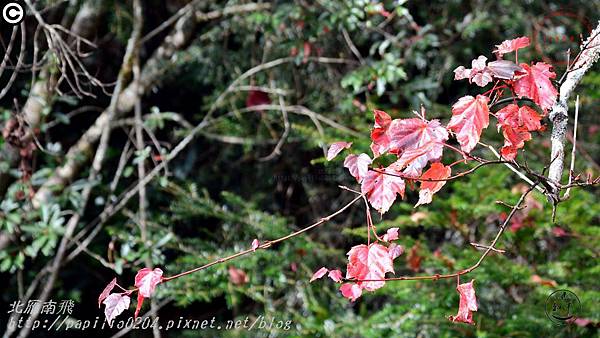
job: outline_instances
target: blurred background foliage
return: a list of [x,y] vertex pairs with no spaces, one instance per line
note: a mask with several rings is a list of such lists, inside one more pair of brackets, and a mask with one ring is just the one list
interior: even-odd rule
[[[159,148],[149,141],[144,151],[134,153],[122,169],[120,184],[112,185],[130,129],[127,125],[114,130],[107,161],[82,224],[90,223],[103,207],[137,180],[135,166],[140,160],[151,168],[209,111],[219,96],[244,72],[265,62],[285,58],[291,60],[259,72],[237,85],[216,108],[216,119],[149,187],[149,244],[141,242],[136,202],[108,221],[87,251],[62,269],[54,299],[77,299],[79,320],[97,317],[96,296],[114,274],[124,286],[132,284],[134,274],[148,257],[169,276],[249,247],[252,240],[277,238],[332,213],[353,197],[337,185],[357,186],[342,166],[343,156],[326,163],[323,151],[335,140],[353,141],[353,152],[368,151],[373,108],[385,110],[395,118],[409,118],[423,104],[429,117],[449,121],[451,105],[462,95],[486,91],[453,79],[452,70],[482,54],[492,60],[494,45],[517,36],[530,36],[533,46],[519,52],[520,61],[544,60],[553,64],[559,78],[565,70],[566,50],[576,51],[578,37],[599,19],[599,3],[594,1],[306,1],[275,1],[271,10],[224,18],[199,25],[190,46],[172,56],[163,79],[143,100],[145,124],[159,139]],[[365,242],[364,206],[358,205],[310,233],[249,256],[159,286],[158,299],[172,299],[160,312],[161,320],[183,318],[228,320],[259,316],[292,322],[290,331],[168,331],[163,336],[178,336],[435,337],[469,336],[486,337],[590,337],[598,335],[599,309],[600,199],[597,188],[573,191],[571,199],[559,205],[554,223],[550,206],[540,194],[532,194],[498,245],[507,253],[491,255],[480,268],[463,278],[475,279],[479,307],[473,327],[449,322],[445,317],[457,311],[458,297],[453,279],[430,282],[393,282],[351,304],[339,295],[338,286],[327,279],[308,284],[311,274],[321,266],[345,268],[345,254],[351,246]],[[472,175],[448,183],[430,204],[413,210],[418,194],[412,191],[375,224],[380,232],[399,226],[401,243],[406,252],[395,264],[396,275],[446,273],[472,265],[480,255],[468,242],[488,243],[508,210],[496,200],[514,204],[525,186],[504,166],[486,166]],[[0,229],[10,232],[20,231],[19,241],[0,253],[2,304],[16,300],[21,279],[29,282],[53,255],[70,211],[79,208],[88,168],[71,186],[37,211],[23,212],[29,185],[15,181],[1,203]],[[65,93],[47,110],[39,141],[52,152],[37,152],[31,187],[40,186],[61,162],[66,151],[98,116],[95,110],[76,115],[69,113],[83,106],[107,107],[109,96],[81,99]],[[105,1],[96,39],[99,49],[85,60],[107,82],[114,81],[132,24],[130,1]],[[597,114],[600,74],[596,65],[576,90],[581,100],[576,172],[599,175],[600,121]],[[544,313],[546,298],[555,289],[569,289],[579,296],[582,307],[579,316],[590,321],[588,325],[555,326]],[[159,25],[187,1],[144,1],[145,33]],[[540,171],[549,161],[549,133],[538,133],[519,156]],[[1,103],[3,122],[10,118],[14,100],[27,98],[30,84],[26,75]],[[284,105],[303,108],[289,113],[289,131],[279,155],[270,156],[284,130],[278,92]],[[203,1],[202,11],[221,9],[244,1]],[[492,124],[483,138],[498,148],[503,140]],[[164,34],[147,41],[141,59],[147,59]],[[256,102],[276,105],[276,109],[248,110]],[[1,170],[19,177],[19,170],[1,162]],[[481,147],[475,154],[492,160],[494,154]],[[249,91],[253,86],[271,89],[274,93]],[[63,7],[58,1],[47,1],[48,6]],[[132,336],[146,336],[149,332],[132,332]],[[575,42],[563,41],[561,37],[574,37]]]

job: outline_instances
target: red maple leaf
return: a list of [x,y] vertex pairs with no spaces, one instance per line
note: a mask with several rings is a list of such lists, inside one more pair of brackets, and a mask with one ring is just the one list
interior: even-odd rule
[[158,284],[162,282],[162,276],[163,272],[160,268],[156,268],[153,270],[149,268],[143,268],[136,274],[135,279],[135,285],[138,289],[138,303],[135,311],[134,318],[137,318],[138,313],[142,306],[144,298],[149,298],[152,294]]
[[444,142],[448,139],[448,133],[438,120],[429,121],[418,118],[412,118],[410,119],[399,119],[392,121],[388,131],[390,142],[389,146],[390,152],[398,154],[398,159],[394,164],[395,170],[401,170],[405,168],[404,173],[416,177],[420,175],[422,170],[430,160],[438,160],[442,155],[444,146]]
[[[431,202],[433,194],[437,192],[445,185],[446,181],[443,180],[449,177],[451,173],[451,169],[449,166],[445,166],[439,162],[431,164],[430,168],[419,178],[426,180],[421,181],[420,189],[419,194],[419,200],[415,207],[423,204],[427,204]],[[436,180],[440,180],[442,181],[425,181],[428,179]]]
[[457,134],[457,138],[462,150],[468,153],[475,147],[480,138],[483,129],[487,128],[489,124],[489,106],[488,108],[489,97],[482,95],[477,95],[477,97],[467,96],[462,97],[453,105],[452,110],[453,115],[448,125],[448,129],[452,130]]
[[505,139],[505,143],[501,151],[503,157],[509,160],[513,160],[516,156],[517,150],[524,147],[524,142],[531,139],[530,131],[540,130],[542,126],[540,122],[541,118],[534,109],[528,106],[519,107],[515,104],[510,104],[497,112],[499,124],[498,127],[503,129],[503,135]]
[[496,49],[492,52],[501,56],[508,53],[512,52],[525,47],[529,46],[530,42],[528,37],[521,37],[510,40],[503,41],[500,45],[496,45]]
[[521,97],[527,97],[531,99],[546,112],[554,105],[558,93],[551,81],[557,75],[551,70],[552,66],[542,62],[539,62],[534,65],[530,66],[526,64],[520,64],[524,71],[525,75],[516,80],[514,84],[515,93]]
[[393,261],[386,247],[379,244],[374,243],[368,246],[363,244],[355,246],[347,253],[349,261],[347,267],[346,278],[350,279],[365,280],[370,280],[372,281],[356,282],[359,287],[368,291],[373,291],[384,286],[385,273],[390,272],[394,273],[393,265]]
[[389,137],[387,131],[390,125],[392,120],[390,116],[386,112],[379,110],[374,110],[373,113],[374,113],[375,121],[374,128],[371,132],[371,137],[372,141],[371,148],[375,158],[386,152],[389,146]]
[[404,180],[400,177],[393,175],[400,175],[401,173],[390,166],[382,171],[377,171],[369,170],[367,174],[364,178],[361,184],[361,192],[366,195],[371,205],[382,214],[388,211],[395,200],[398,193],[404,198],[405,186]]
[[475,324],[472,318],[472,311],[477,311],[477,304],[475,291],[473,285],[474,280],[471,280],[471,282],[458,285],[457,290],[460,296],[459,307],[458,312],[456,316],[449,316],[449,320],[456,322],[461,322],[469,324]]

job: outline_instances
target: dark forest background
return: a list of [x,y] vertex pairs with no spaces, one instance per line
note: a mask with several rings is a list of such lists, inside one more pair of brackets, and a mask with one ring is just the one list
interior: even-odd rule
[[[276,238],[332,213],[354,197],[340,187],[357,185],[343,166],[343,155],[328,163],[324,156],[328,145],[339,140],[353,141],[355,150],[368,152],[374,109],[383,109],[395,118],[408,117],[423,104],[429,117],[449,121],[451,105],[461,96],[480,90],[463,81],[453,81],[453,70],[482,54],[492,60],[494,45],[519,36],[529,36],[533,45],[518,52],[521,61],[542,60],[553,65],[559,79],[565,70],[568,49],[576,53],[580,40],[598,23],[600,4],[595,1],[308,1],[272,1],[232,13],[226,10],[251,3],[244,1],[141,0],[143,21],[139,51],[131,60],[139,59],[139,109],[143,123],[143,146],[136,148],[135,115],[135,61],[122,67],[135,21],[131,1],[50,0],[33,3],[44,22],[70,28],[93,44],[86,44],[58,30],[89,74],[61,80],[60,53],[49,49],[37,18],[28,11],[25,21],[24,65],[10,81],[21,47],[17,36],[6,71],[0,77],[0,88],[12,84],[0,101],[0,125],[3,129],[35,100],[38,119],[29,143],[17,146],[4,135],[0,140],[0,327],[6,328],[11,303],[22,298],[54,259],[72,215],[82,212],[73,233],[82,236],[68,241],[67,261],[60,267],[49,298],[75,300],[74,321],[104,316],[96,301],[103,287],[116,275],[122,286],[132,286],[135,273],[146,265],[159,266],[170,276],[248,247],[254,238]],[[475,278],[479,306],[474,326],[451,323],[446,317],[456,312],[458,297],[454,280],[393,282],[353,303],[340,296],[337,285],[324,279],[309,284],[310,275],[321,266],[345,268],[347,249],[365,241],[364,208],[360,203],[319,228],[269,249],[160,285],[153,301],[161,321],[182,318],[228,320],[262,317],[292,322],[290,330],[161,331],[162,337],[224,336],[229,337],[454,337],[597,337],[599,313],[600,198],[597,187],[573,190],[569,200],[560,204],[553,222],[551,206],[541,194],[532,194],[499,244],[507,253],[492,256],[467,278]],[[405,253],[396,265],[397,275],[445,273],[471,265],[480,253],[468,243],[489,240],[508,210],[496,200],[514,204],[526,185],[505,166],[487,166],[462,179],[449,182],[429,205],[413,208],[419,196],[413,191],[375,222],[379,231],[398,226]],[[576,172],[598,176],[600,169],[600,120],[598,116],[600,73],[596,64],[575,91],[580,98]],[[581,302],[580,322],[557,327],[545,314],[545,299],[556,289],[573,290]],[[83,144],[99,116],[111,111],[111,97],[120,72],[124,90],[114,106],[110,137],[102,167],[95,176],[91,164],[99,138]],[[141,215],[138,195],[119,205],[139,180],[139,162],[148,174],[193,131],[195,137],[146,185],[145,212]],[[522,154],[531,167],[542,169],[549,161],[549,129],[535,135]],[[503,138],[492,125],[483,137],[499,149]],[[4,55],[14,29],[2,23],[0,33]],[[80,337],[83,333],[37,331],[30,336]],[[114,335],[118,330],[86,330],[84,335],[102,337]],[[152,336],[152,330],[127,332],[130,337]],[[494,158],[486,148],[475,150],[479,157]],[[56,180],[58,172],[73,163],[70,171]],[[209,123],[201,129],[193,128],[209,115]],[[84,250],[75,252],[95,229]],[[31,299],[45,286],[43,277]]]

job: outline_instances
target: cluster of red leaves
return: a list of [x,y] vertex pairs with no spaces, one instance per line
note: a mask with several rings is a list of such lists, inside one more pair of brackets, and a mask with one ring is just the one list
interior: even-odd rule
[[[522,37],[505,41],[493,50],[498,60],[488,63],[486,56],[480,56],[472,61],[471,68],[459,67],[454,70],[455,80],[467,79],[482,88],[493,82],[493,89],[475,96],[468,95],[460,98],[452,107],[452,117],[445,127],[437,120],[426,120],[423,107],[417,118],[393,119],[384,111],[374,110],[374,125],[370,136],[372,157],[367,154],[350,154],[345,158],[344,165],[361,186],[361,193],[366,196],[370,204],[382,214],[388,211],[399,195],[404,198],[406,186],[415,186],[409,183],[420,182],[419,199],[415,207],[431,202],[434,194],[440,190],[451,175],[451,165],[446,166],[441,161],[445,146],[458,151],[466,161],[467,156],[479,143],[483,130],[489,126],[491,115],[497,119],[498,131],[502,130],[505,142],[500,152],[505,160],[514,160],[519,149],[524,148],[524,142],[532,139],[531,132],[543,130],[541,119],[556,102],[557,91],[551,80],[556,77],[550,65],[540,62],[529,64],[518,62],[517,50],[529,46],[528,37]],[[386,242],[398,239],[396,230],[395,234],[386,234],[383,239],[376,235],[376,242],[354,246],[348,253],[348,262],[345,281],[349,281],[340,288],[343,296],[353,301],[362,295],[363,290],[372,291],[384,286],[386,273],[394,273],[393,261],[399,254],[397,250],[402,247],[393,243],[386,247]],[[473,324],[472,312],[477,310],[473,281],[458,286],[460,301],[458,315],[449,317],[451,321]],[[351,148],[352,143],[343,141],[332,144],[327,155],[327,160],[331,160],[344,150]],[[490,110],[491,106],[506,93],[508,89],[514,100],[494,114]],[[379,165],[376,159],[385,155],[395,157],[394,162],[386,167]],[[538,113],[533,107],[516,103],[520,98],[526,98],[535,103],[542,114]],[[460,146],[459,150],[446,143],[450,135],[454,136]],[[321,277],[330,270],[323,268],[316,272],[311,281]],[[502,59],[504,55],[515,51],[515,62]],[[417,271],[421,263],[413,258],[408,261]],[[375,230],[369,225],[367,231]]]
[[[137,318],[145,297],[146,298],[150,298],[157,285],[163,281],[163,271],[158,268],[153,269],[146,268],[139,270],[135,277],[135,284],[136,289],[130,290],[126,290],[117,284],[116,277],[107,285],[98,298],[98,302],[99,308],[103,303],[105,306],[105,316],[107,321],[110,322],[130,306],[130,296],[134,291],[138,291],[137,304],[134,317]],[[120,293],[111,293],[116,286],[124,291]]]

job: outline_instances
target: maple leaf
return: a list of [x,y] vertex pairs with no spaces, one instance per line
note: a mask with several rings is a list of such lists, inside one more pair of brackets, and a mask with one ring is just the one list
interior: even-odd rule
[[530,42],[529,37],[520,37],[510,40],[504,40],[501,44],[497,45],[493,53],[497,54],[501,56],[508,53],[512,52],[525,47],[529,46]]
[[405,186],[404,180],[400,177],[393,175],[398,175],[401,173],[390,167],[383,169],[383,172],[370,170],[364,178],[361,184],[361,192],[366,195],[371,205],[382,214],[388,211],[395,200],[398,193],[404,198]]
[[528,106],[519,107],[515,104],[510,104],[497,112],[496,116],[498,117],[499,125],[498,125],[503,131],[503,135],[505,139],[505,143],[501,151],[502,156],[509,160],[514,160],[517,154],[517,150],[524,147],[524,142],[531,139],[531,135],[529,132],[541,129],[540,117],[535,110]]
[[329,279],[330,278],[337,283],[341,282],[342,280],[342,275],[341,271],[336,269],[337,270],[330,270],[328,274]]
[[346,283],[346,284],[341,285],[340,290],[343,296],[353,302],[357,299],[362,295],[362,290],[357,284],[351,283]]
[[328,269],[324,267],[321,267],[320,269],[315,272],[312,276],[310,280],[310,282],[311,284],[314,280],[322,278],[326,273],[327,275]]
[[487,128],[489,124],[489,108],[488,106],[489,98],[483,95],[479,95],[475,98],[471,96],[461,97],[452,107],[452,111],[453,115],[447,127],[456,133],[457,138],[462,150],[468,153],[475,147],[480,138],[483,129]]
[[365,280],[372,280],[374,281],[356,282],[359,287],[368,291],[373,291],[382,287],[385,283],[384,279],[386,272],[394,272],[393,265],[393,261],[388,252],[388,248],[379,244],[373,243],[368,246],[363,244],[355,246],[347,253],[349,261],[347,265],[346,278],[350,279]]
[[390,116],[385,112],[380,110],[373,110],[375,121],[374,128],[371,132],[371,137],[372,141],[371,148],[375,158],[386,152],[389,145],[389,137],[387,131],[390,126],[392,120]]
[[116,317],[121,314],[124,310],[128,308],[130,304],[130,297],[122,293],[114,293],[109,295],[104,299],[103,304],[105,304],[105,309],[104,313],[106,318],[109,323]]
[[454,71],[455,76],[453,80],[469,79],[470,82],[475,82],[478,86],[483,87],[493,80],[491,72],[486,65],[487,58],[481,55],[476,59],[472,60],[472,68],[470,69],[466,68],[462,66],[457,67]]
[[456,316],[449,316],[449,320],[453,322],[461,322],[474,325],[475,324],[472,318],[472,311],[477,311],[477,305],[475,291],[473,285],[474,280],[471,280],[471,282],[458,285],[457,290],[460,296],[459,307],[458,312]]
[[405,168],[404,173],[408,175],[417,177],[430,160],[438,160],[442,155],[444,146],[444,142],[448,139],[448,133],[438,120],[429,121],[418,118],[410,118],[412,119],[394,120],[391,124],[388,133],[390,136],[390,142],[389,147],[391,152],[398,154],[398,159],[392,166],[397,170],[401,170]]
[[338,142],[334,142],[329,148],[327,154],[327,158],[326,156],[327,161],[330,161],[338,155],[342,150],[350,148],[352,144],[352,142],[347,142],[342,141]]
[[524,73],[524,69],[518,65],[514,62],[507,60],[499,60],[488,63],[487,68],[491,73],[493,77],[500,79],[508,80],[512,80],[515,76],[515,75]]
[[371,158],[366,154],[363,153],[359,155],[351,154],[347,156],[344,162],[344,167],[348,168],[351,175],[360,183],[367,174],[369,166],[372,162]]
[[161,283],[163,271],[159,268],[156,268],[153,270],[149,268],[143,268],[136,274],[135,279],[135,285],[138,289],[138,300],[134,316],[136,318],[142,306],[144,298],[149,298],[152,294],[159,283]]
[[149,268],[143,268],[136,274],[135,279],[135,285],[139,290],[139,294],[146,298],[151,297],[151,295],[154,291],[156,287],[162,280],[163,271],[159,268],[156,268],[153,270]]
[[404,253],[404,248],[400,245],[398,245],[394,243],[392,243],[388,248],[388,253],[391,259],[393,260],[395,259]]
[[398,233],[399,228],[395,227],[393,228],[389,228],[386,233],[383,237],[383,241],[388,242],[395,240],[399,238]]
[[[430,168],[421,176],[422,181],[421,182],[419,194],[419,200],[415,206],[416,207],[420,205],[427,204],[432,201],[432,196],[442,188],[446,183],[445,179],[449,177],[451,173],[451,168],[448,166],[444,166],[441,162],[437,162],[432,164]],[[426,181],[426,179],[440,180],[442,181]]]
[[107,298],[110,293],[116,285],[118,279],[114,278],[113,279],[104,289],[101,293],[98,299],[98,304],[100,309],[102,301]]
[[558,92],[550,80],[556,78],[556,75],[552,70],[552,66],[542,62],[538,62],[534,65],[530,66],[526,64],[521,64],[521,66],[524,70],[525,75],[516,80],[514,84],[515,93],[520,97],[527,97],[531,99],[546,112],[555,104]]

